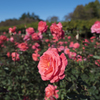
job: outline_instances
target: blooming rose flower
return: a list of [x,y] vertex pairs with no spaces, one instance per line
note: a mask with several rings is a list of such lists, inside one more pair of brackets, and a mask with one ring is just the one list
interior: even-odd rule
[[26,31],[28,35],[32,35],[35,31],[34,32],[34,28],[30,27],[26,29]]
[[50,48],[45,52],[44,52],[42,56],[41,55],[40,60],[38,66],[39,72],[41,75],[42,80],[47,81],[45,80],[50,80],[51,83],[57,82],[65,77],[65,76],[64,72],[66,67],[68,63],[66,58],[63,52],[60,56],[59,56],[58,52],[56,48]]
[[55,89],[57,89],[57,86],[55,86],[48,84],[48,85],[45,89],[45,100],[49,100],[47,99],[51,100],[55,100],[54,97],[56,98],[60,97],[59,96],[57,93],[60,91]]
[[74,45],[73,41],[72,43],[71,41],[69,46],[71,49]]
[[42,21],[41,20],[38,24],[38,31],[42,33],[47,31],[48,25],[47,27],[46,22]]
[[35,33],[30,36],[32,36],[32,40],[36,40],[35,41],[40,39],[37,33]]
[[50,26],[50,30],[53,36],[58,38],[59,39],[64,37],[64,31],[62,29],[62,24],[59,22],[58,24],[54,23]]
[[91,29],[91,33],[99,33],[100,35],[100,21],[96,21],[92,26]]
[[15,25],[12,29],[10,26],[9,31],[9,33],[14,33],[16,31],[16,27]]
[[37,33],[40,39],[44,38],[43,37],[42,33],[40,32]]
[[25,51],[29,48],[28,47],[27,43],[20,43],[20,45],[19,43],[17,47],[20,48],[20,51]]
[[3,35],[0,35],[0,40],[4,42],[5,41],[7,40],[7,37]]
[[7,52],[7,57],[10,57],[10,52]]
[[3,35],[0,35],[0,45],[2,45],[6,40],[7,42],[7,37]]
[[13,61],[19,61],[20,60],[19,55],[17,52],[13,52],[11,55]]
[[14,38],[12,37],[11,36],[9,40],[12,42],[14,42]]
[[68,36],[68,39],[71,39],[71,36]]
[[73,47],[75,48],[79,48],[80,44],[78,43],[74,43]]
[[37,53],[33,53],[32,56],[33,60],[35,61],[39,61],[38,57],[41,55]]
[[100,58],[99,60],[95,60],[95,64],[100,67]]
[[70,49],[69,48],[65,48],[64,51],[65,54],[69,54],[70,53]]
[[60,52],[64,50],[64,46],[60,46],[56,49],[58,49],[58,52]]
[[26,34],[23,39],[25,41],[29,41],[30,39],[30,35]]
[[74,52],[70,52],[69,55],[70,60],[72,58],[73,60],[76,56],[76,53]]

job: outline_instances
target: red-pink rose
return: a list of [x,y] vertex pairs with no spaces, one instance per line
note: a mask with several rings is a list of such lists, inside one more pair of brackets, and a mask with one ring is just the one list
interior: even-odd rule
[[75,48],[79,48],[80,44],[78,43],[76,43],[72,46]]
[[32,36],[32,40],[36,40],[35,41],[40,39],[37,33],[35,33],[30,36]]
[[55,86],[48,84],[48,85],[45,89],[45,100],[49,100],[47,99],[51,100],[55,100],[54,97],[57,99],[59,96],[57,93],[60,91],[55,89],[57,89],[57,86]]
[[13,42],[14,42],[14,38],[12,37],[10,37],[10,41]]
[[73,41],[72,43],[71,41],[69,46],[71,49],[74,45]]
[[77,54],[74,52],[70,52],[69,54],[69,58],[75,59],[73,58],[75,58]]
[[32,55],[32,59],[35,61],[39,61],[38,57],[41,55],[37,53],[33,53]]
[[12,29],[10,26],[9,31],[9,33],[14,33],[16,31],[16,27],[15,25]]
[[58,52],[56,48],[50,48],[45,52],[44,52],[42,56],[41,55],[40,60],[38,66],[39,72],[41,75],[42,80],[47,81],[45,80],[50,80],[51,83],[57,82],[65,77],[65,76],[64,72],[66,67],[68,63],[66,58],[63,52],[60,56],[59,56]]
[[26,31],[28,35],[32,35],[35,31],[34,32],[34,28],[30,27],[26,29]]
[[10,55],[12,56],[12,60],[15,61],[19,61],[20,60],[19,55],[17,52],[14,52]]
[[57,39],[62,38],[64,37],[64,31],[62,29],[62,24],[59,22],[58,24],[54,23],[50,26],[50,30],[53,36],[59,38]]
[[7,52],[7,57],[10,57],[10,52]]
[[70,53],[70,49],[69,48],[65,48],[64,51],[65,54],[69,54]]
[[29,41],[30,39],[30,35],[28,34],[26,34],[23,39],[25,41]]
[[46,22],[42,21],[41,20],[38,24],[38,31],[42,33],[47,31],[48,25],[47,27]]
[[100,67],[100,58],[99,60],[95,60],[95,64]]
[[100,35],[100,21],[96,21],[92,26],[91,29],[91,33],[99,33]]
[[20,43],[20,45],[19,43],[17,47],[20,48],[20,51],[26,51],[28,48],[28,44],[26,43]]

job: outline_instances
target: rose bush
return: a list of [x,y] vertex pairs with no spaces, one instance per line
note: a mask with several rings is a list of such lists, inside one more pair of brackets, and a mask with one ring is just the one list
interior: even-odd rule
[[[66,35],[67,33],[65,30],[65,34],[62,39],[63,28],[61,24],[60,23],[47,26],[43,21],[44,26],[40,25],[40,29],[43,30],[38,32],[32,31],[31,30],[30,34],[20,34],[15,29],[14,34],[7,33],[5,32],[0,35],[0,100],[22,100],[26,99],[31,100],[42,100],[46,99],[59,100],[92,100],[99,100],[100,96],[100,66],[100,41],[98,37],[98,35],[93,36],[90,38],[81,38],[78,40],[76,40],[76,37],[71,35],[72,36]],[[45,31],[47,27],[51,28],[51,32],[49,31]],[[31,27],[32,30],[35,29]]]

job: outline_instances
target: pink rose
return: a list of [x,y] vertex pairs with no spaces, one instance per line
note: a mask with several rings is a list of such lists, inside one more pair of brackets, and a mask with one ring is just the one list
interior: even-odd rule
[[28,35],[32,35],[35,31],[34,32],[34,28],[30,27],[26,29],[26,31]]
[[99,60],[95,60],[95,64],[100,67],[100,58]]
[[10,57],[10,52],[7,52],[7,57]]
[[9,33],[14,33],[16,31],[16,27],[15,25],[12,29],[10,26],[9,31]]
[[71,41],[69,46],[71,49],[74,45],[73,41],[72,43]]
[[79,48],[80,44],[78,43],[76,43],[72,46],[75,48]]
[[36,41],[40,39],[37,33],[35,33],[31,35],[32,39],[32,40]]
[[19,55],[17,52],[14,52],[10,55],[12,56],[12,60],[15,61],[19,61],[20,60]]
[[91,33],[99,33],[100,35],[100,21],[96,21],[92,26],[91,29]]
[[58,24],[54,23],[50,26],[50,30],[53,36],[58,38],[59,39],[64,37],[64,31],[62,29],[62,24],[59,22]]
[[28,48],[28,44],[26,43],[20,43],[20,45],[19,43],[17,47],[20,48],[20,51],[26,51]]
[[41,55],[37,53],[33,53],[32,56],[33,60],[35,61],[39,61],[38,57]]
[[38,24],[38,31],[42,33],[47,31],[48,25],[47,27],[46,22],[42,21],[41,20]]
[[57,93],[60,91],[55,89],[57,89],[57,86],[55,86],[48,84],[48,85],[45,89],[45,100],[55,100],[54,97],[56,98],[60,97],[59,96]]
[[69,48],[65,48],[64,51],[65,54],[69,54],[70,53],[70,49]]
[[74,59],[75,58],[77,54],[74,52],[70,52],[69,55],[70,60],[71,58]]
[[13,42],[14,42],[14,38],[12,37],[10,37],[10,41]]
[[24,36],[23,40],[25,41],[29,41],[30,39],[30,34],[29,36],[28,34]]
[[63,52],[60,56],[59,56],[58,52],[56,48],[50,48],[45,52],[44,52],[42,56],[41,55],[40,60],[38,66],[39,72],[41,75],[42,80],[47,81],[45,80],[50,80],[51,83],[57,82],[65,77],[65,76],[64,72],[66,67],[68,63],[66,58]]

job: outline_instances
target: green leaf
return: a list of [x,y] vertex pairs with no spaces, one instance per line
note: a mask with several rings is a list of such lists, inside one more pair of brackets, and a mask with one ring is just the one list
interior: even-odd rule
[[100,59],[100,56],[93,56],[93,58],[98,59]]

